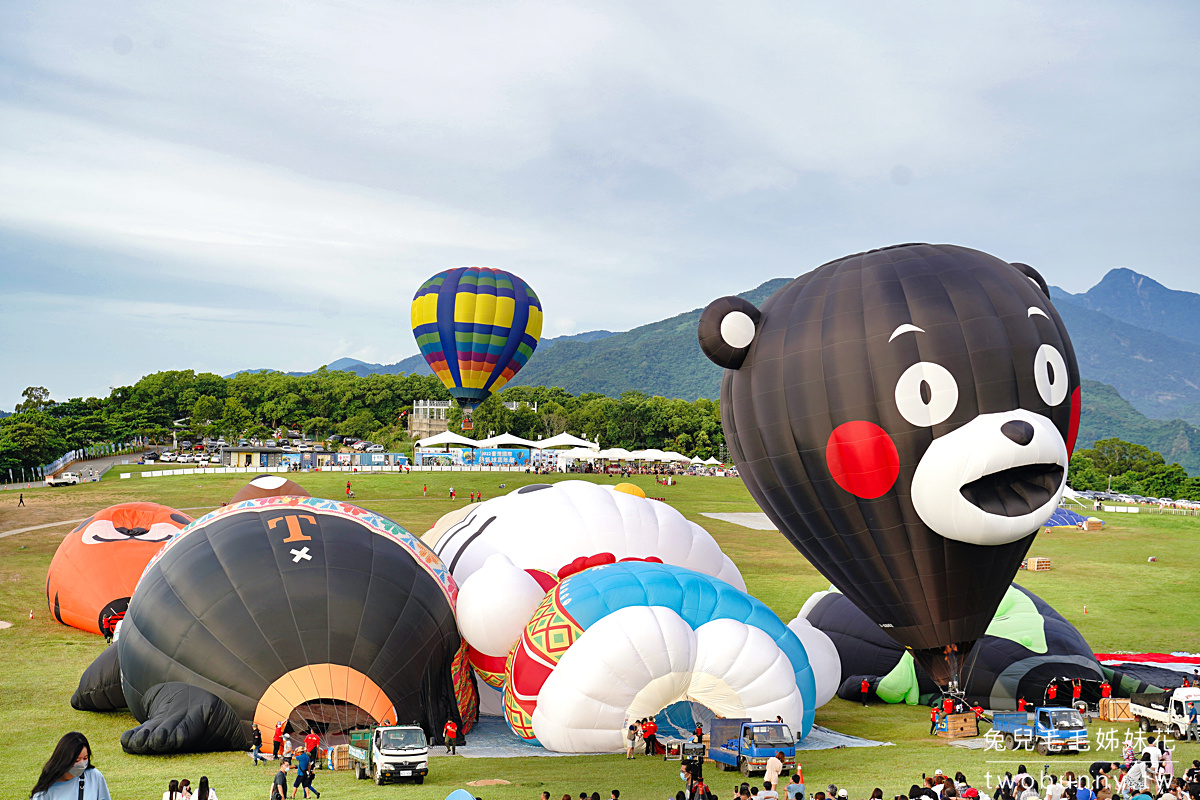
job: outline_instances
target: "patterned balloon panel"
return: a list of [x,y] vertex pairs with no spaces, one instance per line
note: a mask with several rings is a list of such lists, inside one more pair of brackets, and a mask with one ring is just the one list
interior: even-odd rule
[[502,270],[478,267],[460,267],[441,272],[426,281],[415,294],[411,309],[412,328],[422,355],[453,396],[469,410],[503,387],[526,363],[536,348],[541,333],[543,320],[541,304],[535,292],[522,278]]

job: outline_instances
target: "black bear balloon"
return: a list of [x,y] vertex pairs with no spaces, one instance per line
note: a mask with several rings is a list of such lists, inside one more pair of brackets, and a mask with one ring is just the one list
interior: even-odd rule
[[1072,346],[1041,276],[1032,268],[954,245],[907,244],[850,256],[827,264],[788,283],[757,309],[741,298],[720,298],[704,310],[698,330],[701,347],[724,371],[721,394],[722,423],[730,451],[753,497],[781,531],[834,585],[915,656],[932,678],[943,685],[954,683],[965,651],[983,634],[1041,524],[1051,515],[1061,495],[1080,414],[1079,374]]

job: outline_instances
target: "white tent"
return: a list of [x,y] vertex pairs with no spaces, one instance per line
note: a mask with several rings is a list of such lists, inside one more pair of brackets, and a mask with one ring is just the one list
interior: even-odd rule
[[478,441],[478,446],[484,448],[495,448],[510,447],[514,446],[535,449],[541,447],[540,443],[531,441],[508,433],[504,433],[497,436]]
[[592,450],[598,450],[599,448],[595,442],[588,441],[564,432],[548,439],[538,441],[533,445],[537,448],[544,449],[559,447],[571,447],[586,448]]
[[565,458],[579,460],[594,460],[600,457],[598,451],[585,448],[575,448],[568,450],[559,452],[558,455],[561,458]]
[[704,460],[697,456],[696,456],[689,460],[692,465],[702,465],[705,463]]
[[631,458],[642,461],[671,461],[670,457],[664,452],[658,449],[650,449],[634,451],[631,454]]
[[597,455],[605,459],[613,461],[623,461],[630,460],[631,456],[630,451],[619,447],[615,447],[599,451]]
[[711,456],[703,462],[706,465],[719,465],[723,463]]
[[688,457],[674,451],[667,451],[665,454],[671,462],[689,462],[690,460]]
[[475,447],[480,447],[480,442],[449,431],[446,431],[418,441],[414,445],[420,447],[431,447],[453,445]]

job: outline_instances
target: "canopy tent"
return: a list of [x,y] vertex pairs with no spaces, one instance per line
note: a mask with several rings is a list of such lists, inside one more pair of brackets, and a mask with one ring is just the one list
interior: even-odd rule
[[623,461],[630,460],[631,456],[630,451],[619,447],[615,447],[599,451],[597,455],[605,459],[613,461]]
[[702,465],[706,462],[698,456],[696,456],[690,459],[690,464],[695,465]]
[[674,451],[667,451],[665,454],[670,461],[677,462],[690,462],[690,459],[686,456]]
[[601,457],[598,451],[581,447],[559,452],[558,455],[561,458],[566,458],[580,460],[594,460]]
[[715,457],[710,456],[710,457],[702,462],[706,465],[721,465],[722,462],[718,461]]
[[502,434],[479,441],[478,446],[484,448],[523,447],[526,448],[536,449],[542,446],[540,443],[531,441],[506,432]]
[[418,447],[444,446],[453,445],[476,447],[481,446],[480,442],[449,431],[446,431],[418,441],[414,445]]
[[585,440],[565,432],[538,442],[534,446],[540,449],[546,449],[560,447],[575,447],[586,448],[592,450],[598,450],[599,448],[597,443]]

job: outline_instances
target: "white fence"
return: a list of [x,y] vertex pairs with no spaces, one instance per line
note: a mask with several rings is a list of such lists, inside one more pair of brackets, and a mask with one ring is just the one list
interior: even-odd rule
[[[299,471],[304,472],[385,473],[426,472],[525,472],[525,467],[509,466],[412,466],[358,465],[354,466],[328,466]],[[286,473],[296,471],[287,466],[267,467],[250,467],[218,467],[178,468],[137,472],[127,472],[120,475],[121,480],[137,476],[151,478],[186,475],[253,474],[276,473]]]

